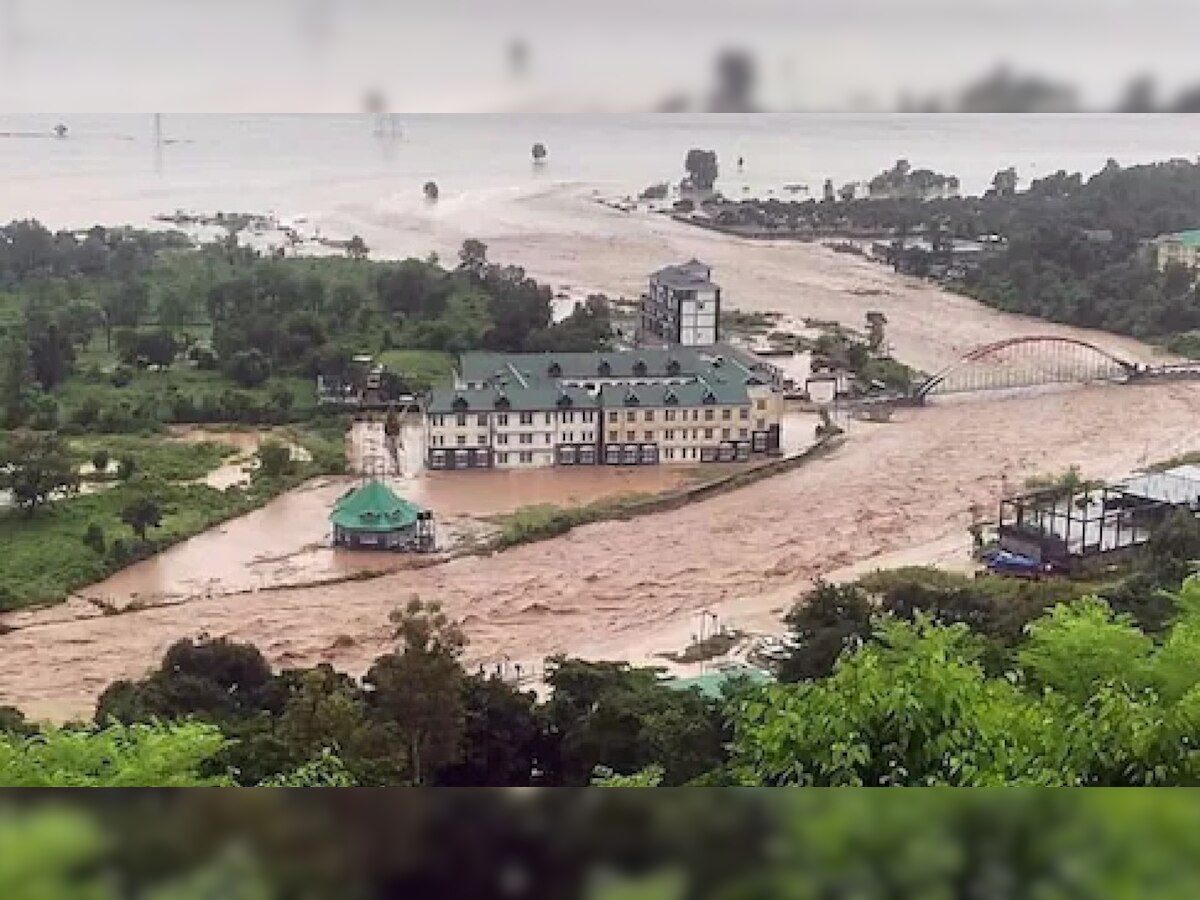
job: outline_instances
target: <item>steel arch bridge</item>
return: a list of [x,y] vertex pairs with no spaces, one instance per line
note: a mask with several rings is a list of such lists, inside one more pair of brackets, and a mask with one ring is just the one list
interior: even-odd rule
[[1051,336],[1027,336],[995,342],[975,348],[953,364],[933,375],[915,389],[914,398],[922,402],[935,395],[1021,388],[1060,383],[1127,382],[1135,373],[1138,367],[1088,342],[1071,338]]

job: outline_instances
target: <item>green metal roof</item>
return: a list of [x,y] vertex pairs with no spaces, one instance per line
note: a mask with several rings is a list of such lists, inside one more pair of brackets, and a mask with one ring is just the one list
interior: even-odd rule
[[696,689],[707,698],[718,699],[722,697],[724,689],[729,683],[743,678],[754,686],[758,686],[775,682],[773,678],[765,672],[755,668],[743,667],[686,678],[672,678],[663,683],[672,690],[682,691]]
[[412,526],[417,520],[420,508],[398,496],[383,483],[373,480],[348,492],[337,501],[329,518],[334,525],[346,530],[375,533],[394,531]]
[[499,411],[552,411],[559,408],[596,408],[597,400],[582,388],[570,387],[561,388],[551,384],[542,383],[535,386],[524,388],[512,385],[494,388],[472,389],[435,388],[430,392],[427,408],[428,413],[473,413]]
[[661,407],[668,406],[698,407],[705,405],[741,405],[749,402],[745,384],[738,382],[713,380],[699,380],[682,384],[621,385],[605,387],[601,393],[601,404],[607,408],[629,406]]

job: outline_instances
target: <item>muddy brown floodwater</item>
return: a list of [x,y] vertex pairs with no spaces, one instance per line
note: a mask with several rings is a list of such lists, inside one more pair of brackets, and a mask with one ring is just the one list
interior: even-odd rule
[[[1005,475],[1011,483],[1076,464],[1090,477],[1114,477],[1145,463],[1200,448],[1200,385],[1182,384],[1110,386],[954,402],[900,412],[890,424],[851,423],[848,443],[831,455],[805,467],[703,503],[626,522],[601,523],[487,558],[469,557],[422,569],[397,571],[373,580],[232,594],[227,589],[307,580],[382,562],[332,554],[322,546],[328,507],[349,481],[321,480],[89,589],[127,598],[135,594],[172,596],[183,602],[105,617],[84,601],[5,618],[16,630],[0,636],[0,703],[16,704],[35,716],[58,719],[89,712],[97,694],[114,679],[142,675],[175,639],[205,633],[253,642],[281,667],[326,661],[358,673],[386,646],[386,614],[413,594],[441,602],[464,623],[471,642],[468,661],[537,660],[553,652],[643,660],[662,649],[676,649],[698,610],[716,609],[740,622],[767,623],[808,587],[812,578],[877,561],[958,559],[973,504],[994,505]],[[899,358],[929,372],[939,369],[978,344],[1024,334],[1061,334],[1089,339],[1131,360],[1150,361],[1156,351],[1129,340],[1002,314],[879,266],[807,244],[741,241],[675,223],[663,217],[619,213],[580,198],[577,188],[556,188],[459,219],[449,206],[432,221],[399,221],[362,209],[346,225],[383,255],[425,254],[432,248],[451,258],[465,236],[485,240],[492,260],[521,263],[531,275],[581,292],[638,295],[647,271],[696,255],[713,265],[729,306],[861,324],[867,310],[888,315],[888,339]],[[457,512],[493,512],[537,502],[586,502],[599,494],[657,490],[668,485],[637,480],[680,477],[666,467],[627,474],[606,469],[528,473],[447,473],[398,481],[401,491],[451,519]]]
[[[782,606],[800,594],[815,576],[914,545],[965,540],[971,504],[994,505],[1005,474],[1010,480],[1079,464],[1086,476],[1111,477],[1200,444],[1200,385],[1175,385],[1092,387],[1033,396],[951,403],[903,412],[890,424],[854,424],[849,441],[832,455],[798,470],[691,507],[633,520],[585,526],[555,540],[520,547],[488,558],[462,558],[436,567],[400,572],[369,581],[193,600],[180,605],[87,620],[56,619],[54,610],[27,616],[21,629],[0,637],[6,665],[0,673],[0,699],[54,719],[87,711],[98,692],[115,678],[139,675],[177,638],[209,632],[256,643],[280,666],[327,661],[358,673],[386,646],[386,613],[412,595],[439,600],[466,625],[474,661],[536,660],[555,651],[621,657],[651,651],[654,635],[677,630],[695,611],[717,605],[749,618]],[[281,528],[297,524],[284,516]]]

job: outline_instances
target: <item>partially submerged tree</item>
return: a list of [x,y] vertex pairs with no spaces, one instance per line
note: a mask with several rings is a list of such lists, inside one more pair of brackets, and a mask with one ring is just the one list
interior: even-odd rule
[[692,187],[699,190],[711,190],[719,174],[717,154],[713,151],[694,148],[688,151],[685,161],[685,167]]

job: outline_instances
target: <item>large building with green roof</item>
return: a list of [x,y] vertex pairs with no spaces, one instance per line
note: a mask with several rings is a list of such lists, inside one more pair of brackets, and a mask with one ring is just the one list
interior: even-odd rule
[[1150,242],[1154,255],[1155,263],[1160,270],[1165,270],[1168,265],[1180,265],[1195,269],[1200,269],[1200,228],[1171,234],[1161,235]]
[[453,387],[433,390],[426,404],[427,465],[434,469],[518,468],[560,465],[636,465],[747,461],[754,455],[779,451],[782,403],[778,369],[726,344],[703,348],[680,347],[589,353],[547,353],[525,354],[466,353],[461,356]]
[[338,500],[329,516],[335,546],[356,549],[373,549],[427,551],[434,549],[435,539],[432,514],[399,496],[380,480],[370,480],[349,491]]

